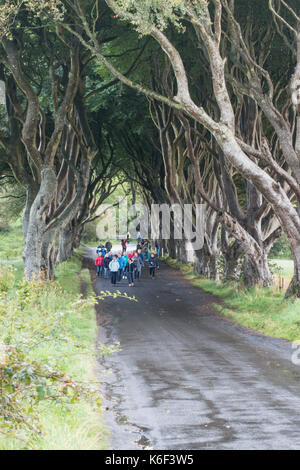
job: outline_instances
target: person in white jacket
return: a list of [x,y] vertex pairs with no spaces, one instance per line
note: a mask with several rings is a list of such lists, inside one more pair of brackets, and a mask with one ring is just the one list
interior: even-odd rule
[[119,262],[117,260],[117,256],[115,255],[112,260],[109,264],[109,268],[111,273],[111,283],[114,285],[116,285],[117,279],[117,275],[120,268]]

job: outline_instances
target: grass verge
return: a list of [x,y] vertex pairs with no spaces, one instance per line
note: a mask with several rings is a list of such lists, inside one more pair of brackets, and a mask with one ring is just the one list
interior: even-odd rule
[[[194,274],[192,266],[170,258],[165,258],[168,265],[181,270],[185,277],[190,280],[193,285],[213,294],[218,297],[223,301],[223,306],[216,304],[215,307],[221,314],[247,327],[267,335],[278,338],[283,338],[291,341],[300,340],[300,300],[293,302],[284,299],[284,295],[277,287],[265,288],[255,288],[247,290],[235,283],[217,283]],[[286,271],[286,275],[289,276],[291,264],[288,262],[283,264]]]
[[[0,268],[12,266],[15,272],[16,281],[7,293],[0,293],[0,317],[2,329],[0,333],[0,345],[7,344],[11,345],[20,344],[26,352],[26,359],[23,366],[28,380],[28,364],[39,363],[57,369],[77,383],[92,386],[96,391],[92,399],[83,393],[78,400],[41,399],[35,406],[41,431],[35,432],[21,423],[15,428],[7,428],[4,415],[0,413],[0,450],[24,449],[22,448],[49,450],[95,450],[106,449],[108,444],[108,431],[104,423],[102,411],[99,407],[100,397],[93,367],[95,363],[95,343],[97,332],[94,307],[90,304],[79,308],[68,307],[76,302],[83,284],[87,295],[94,295],[88,270],[81,270],[81,258],[75,255],[71,261],[59,265],[56,270],[56,282],[40,288],[37,296],[33,287],[32,301],[30,288],[22,286],[23,265],[20,256],[22,250],[17,251],[18,238],[21,232],[19,227],[1,235],[0,256]],[[6,376],[0,374],[1,396],[7,395],[14,398],[18,390],[2,381]],[[30,348],[30,342],[34,337],[34,330],[39,331],[45,329],[41,344],[34,343],[34,347]],[[26,402],[26,388],[23,381],[25,396],[21,403],[24,416],[31,422],[29,406]],[[28,382],[28,398],[34,387]],[[0,369],[7,365],[0,356]],[[9,336],[3,325],[10,326]],[[11,310],[9,320],[7,313],[11,306]],[[22,304],[18,304],[20,297]]]
[[[86,400],[80,400],[79,402],[64,410],[54,404],[45,404],[41,409],[41,418],[44,430],[44,436],[40,441],[39,445],[41,449],[86,450],[102,450],[107,448],[108,431],[105,426],[102,412]],[[90,307],[85,310],[84,314],[80,313],[71,316],[68,320],[68,331],[75,340],[75,344],[81,344],[84,349],[79,354],[75,347],[67,344],[61,345],[59,353],[63,358],[61,365],[68,375],[74,377],[78,381],[96,385],[97,381],[94,372],[95,355],[93,349],[97,335],[97,328],[94,307]],[[72,260],[58,266],[56,270],[57,281],[63,289],[66,296],[64,301],[68,301],[80,293],[81,281],[86,285],[86,295],[94,295],[88,269],[81,270],[81,258],[74,256]],[[57,348],[57,344],[53,344],[52,348]],[[50,349],[49,354],[54,353]]]

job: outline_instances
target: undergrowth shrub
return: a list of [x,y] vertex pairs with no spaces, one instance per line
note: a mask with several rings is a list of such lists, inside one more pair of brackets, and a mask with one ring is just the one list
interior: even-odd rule
[[[14,284],[14,271],[6,267],[1,267],[0,272],[0,432],[4,434],[17,433],[25,427],[33,433],[28,433],[32,438],[42,432],[39,423],[38,405],[41,401],[50,400],[63,405],[71,404],[79,400],[83,397],[95,400],[96,405],[98,398],[93,390],[84,384],[78,383],[58,368],[56,358],[41,358],[37,351],[42,349],[44,345],[51,341],[60,342],[72,342],[76,340],[68,335],[67,326],[65,319],[76,311],[81,312],[95,303],[95,298],[83,299],[79,297],[72,302],[66,305],[64,309],[56,310],[55,299],[63,295],[62,290],[56,283],[34,282],[23,281],[17,288],[14,295],[10,296],[10,290]],[[75,345],[79,350],[82,345]],[[30,446],[30,441],[25,444]]]
[[[82,399],[89,401],[93,407],[99,407],[101,402],[97,384],[92,387],[67,375],[61,367],[63,360],[59,343],[72,343],[70,350],[83,354],[91,352],[86,345],[80,344],[69,332],[70,316],[73,322],[75,316],[80,317],[89,309],[94,306],[97,299],[91,296],[86,299],[79,295],[75,297],[68,295],[56,282],[35,282],[23,281],[15,286],[14,270],[3,265],[0,269],[0,434],[14,437],[23,441],[22,448],[29,448],[34,447],[34,441],[40,437],[43,432],[39,417],[39,406],[41,402],[50,401],[60,406],[68,408]],[[119,347],[100,345],[97,352],[101,357],[114,353]],[[48,352],[51,341],[59,352],[50,356]],[[104,291],[98,299],[117,295]],[[91,345],[92,353],[96,354],[93,345]]]

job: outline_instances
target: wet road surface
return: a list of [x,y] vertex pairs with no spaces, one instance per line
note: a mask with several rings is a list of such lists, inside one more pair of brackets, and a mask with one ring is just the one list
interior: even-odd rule
[[[103,301],[99,309],[100,341],[110,344],[119,341],[122,350],[98,364],[100,377],[103,384],[104,404],[107,423],[111,430],[111,449],[118,449],[256,449],[300,449],[300,368],[291,363],[292,347],[285,341],[264,337],[226,320],[216,313],[213,307],[215,297],[192,286],[179,272],[162,264],[156,280],[148,279],[148,270],[144,269],[142,280],[133,288],[128,288],[126,279],[117,286],[121,290],[137,297],[138,303],[120,299]],[[112,289],[109,281],[98,279],[94,283],[97,291]]]

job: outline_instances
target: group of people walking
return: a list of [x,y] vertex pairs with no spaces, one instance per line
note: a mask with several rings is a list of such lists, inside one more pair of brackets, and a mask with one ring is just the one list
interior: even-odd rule
[[101,242],[97,248],[97,256],[95,261],[98,277],[111,278],[111,282],[114,286],[123,279],[127,279],[129,287],[135,286],[135,282],[141,279],[142,269],[147,263],[149,268],[149,272],[151,279],[155,279],[156,269],[159,268],[158,260],[160,252],[159,242],[157,240],[155,243],[156,254],[150,251],[151,247],[149,241],[141,238],[139,231],[137,237],[137,243],[136,250],[127,251],[127,244],[130,240],[129,234],[127,234],[127,238],[122,240],[121,243],[122,250],[117,253],[118,254],[112,252],[112,245],[110,241],[106,242],[105,247]]

